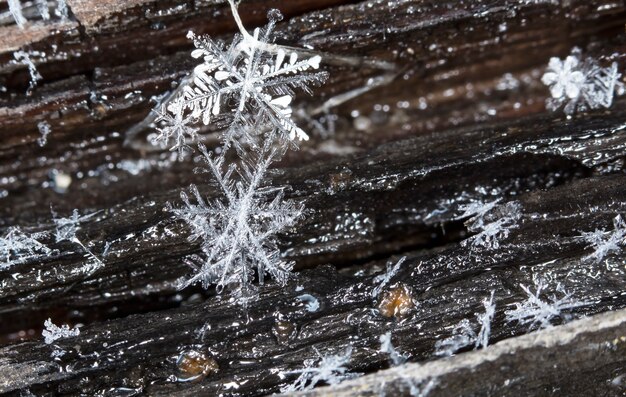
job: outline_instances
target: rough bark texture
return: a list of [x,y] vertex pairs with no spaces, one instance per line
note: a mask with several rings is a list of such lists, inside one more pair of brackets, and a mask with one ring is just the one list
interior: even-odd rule
[[[317,394],[402,395],[410,392],[404,375],[418,382],[429,376],[438,378],[431,395],[621,395],[626,384],[623,339],[626,278],[626,252],[615,252],[597,263],[587,257],[592,251],[579,235],[600,228],[611,230],[614,217],[626,214],[626,99],[617,97],[611,109],[566,116],[544,110],[549,90],[539,80],[551,56],[565,57],[575,45],[604,64],[617,61],[621,72],[626,69],[626,4],[610,0],[516,1],[342,1],[338,0],[242,1],[239,11],[249,28],[263,24],[268,9],[278,7],[286,17],[277,27],[277,43],[323,53],[330,81],[311,97],[300,94],[298,106],[312,116],[335,115],[336,131],[328,137],[309,126],[313,138],[283,159],[266,183],[287,188],[287,196],[306,205],[307,217],[279,239],[284,257],[297,263],[293,281],[283,288],[271,282],[259,288],[259,298],[245,309],[211,290],[176,290],[176,281],[190,273],[182,258],[199,251],[199,244],[187,242],[188,230],[165,209],[167,203],[180,206],[180,192],[194,182],[208,198],[220,194],[206,174],[193,174],[194,161],[175,162],[170,153],[150,146],[145,139],[151,128],[138,128],[155,104],[149,99],[170,89],[193,68],[187,30],[229,40],[236,27],[223,1],[67,0],[70,17],[40,21],[33,5],[24,9],[25,29],[0,19],[0,116],[0,228],[46,233],[40,240],[55,250],[51,255],[0,270],[0,393],[47,395],[266,395],[293,381],[304,360],[354,347],[348,370],[369,375]],[[536,276],[558,282],[585,304],[569,314],[596,316],[535,334],[505,318],[504,311],[527,297],[520,285],[530,285]],[[522,218],[497,248],[471,247],[460,206],[477,200],[519,203]],[[496,311],[489,348],[440,360],[434,354],[436,341],[450,336],[451,328],[464,318],[472,320],[491,291],[495,291]],[[405,286],[414,304],[404,318],[383,317],[373,279],[389,262],[405,255],[407,259],[383,291]],[[65,217],[74,209],[97,215],[82,223],[77,236],[106,264],[94,272],[84,270],[89,259],[77,244],[54,241],[51,209]],[[220,369],[192,382],[181,382],[179,355],[190,350],[207,354]],[[46,318],[58,323],[83,324],[80,336],[45,345],[39,335]],[[394,346],[414,363],[389,370],[389,356],[380,352],[379,336],[392,330]],[[30,51],[42,79],[29,93],[29,66],[14,59],[14,50]],[[318,312],[307,312],[298,295],[312,294],[322,303]],[[40,146],[38,124],[44,120],[52,126],[45,145]],[[209,146],[217,144],[217,132],[205,127],[202,140]],[[72,178],[67,190],[57,187],[59,174]],[[55,349],[67,352],[60,358],[50,357]]]

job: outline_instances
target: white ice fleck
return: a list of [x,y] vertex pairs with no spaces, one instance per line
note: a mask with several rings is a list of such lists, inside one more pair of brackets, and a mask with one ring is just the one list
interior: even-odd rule
[[19,0],[8,0],[8,2],[9,10],[15,21],[17,25],[21,28],[23,28],[24,24],[27,22],[22,12],[22,7]]
[[51,128],[50,124],[46,121],[42,121],[37,124],[37,126],[39,131],[41,135],[41,137],[37,139],[38,145],[42,147],[46,145],[47,141],[47,138],[51,131]]
[[393,365],[400,365],[407,361],[407,357],[399,353],[395,348],[392,343],[391,338],[391,332],[388,332],[382,335],[381,335],[379,339],[381,343],[380,351],[389,355]]
[[45,329],[43,330],[42,335],[45,339],[45,344],[51,344],[55,341],[59,339],[73,337],[80,335],[80,331],[76,326],[72,329],[66,324],[59,327],[52,323],[50,318],[44,322]]
[[306,304],[306,310],[310,312],[314,312],[318,311],[320,306],[319,301],[317,298],[309,294],[304,294],[297,297],[297,299],[298,299]]

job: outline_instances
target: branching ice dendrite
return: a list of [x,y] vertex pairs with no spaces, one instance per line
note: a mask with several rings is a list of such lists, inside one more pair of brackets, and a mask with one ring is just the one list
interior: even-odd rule
[[27,22],[22,12],[22,7],[19,0],[8,0],[8,2],[9,10],[13,17],[17,25],[21,28],[23,28],[24,24]]
[[10,227],[7,231],[4,237],[0,237],[0,270],[11,267],[16,264],[23,263],[31,259],[50,254],[53,251],[37,240],[40,236],[36,234],[34,235],[28,235],[21,231],[19,227]]
[[348,369],[346,366],[350,360],[353,348],[349,347],[342,355],[323,356],[315,349],[318,359],[308,359],[304,361],[305,367],[302,369],[288,372],[288,374],[301,374],[294,383],[280,389],[282,393],[313,389],[319,383],[324,382],[329,385],[341,383],[344,380],[356,377],[359,374],[351,373],[347,373]]
[[104,263],[90,250],[81,242],[76,235],[79,228],[79,224],[84,221],[93,217],[96,213],[87,215],[81,217],[75,208],[71,217],[65,218],[57,217],[53,211],[54,222],[56,227],[55,234],[56,242],[69,241],[80,245],[87,254],[93,259],[94,263],[92,264],[88,264],[82,269],[84,273],[88,273],[89,274],[98,269],[104,266]]
[[546,103],[548,109],[554,111],[566,103],[564,111],[568,116],[577,111],[584,111],[590,109],[607,108],[611,106],[615,94],[620,95],[625,92],[624,85],[620,80],[621,75],[617,69],[617,63],[613,62],[609,67],[601,67],[595,59],[588,57],[583,60],[581,50],[575,47],[570,54],[563,61],[555,57],[551,58],[547,70],[542,78],[542,82],[550,88],[551,96]]
[[584,260],[592,259],[597,263],[598,263],[611,252],[621,252],[622,248],[626,243],[626,222],[622,219],[621,215],[617,215],[613,220],[614,229],[611,233],[603,229],[592,232],[583,232],[581,238],[590,244],[590,247],[594,249],[593,253],[585,257]]
[[187,151],[193,151],[187,144],[187,140],[193,141],[197,139],[197,128],[190,126],[193,121],[191,116],[184,116],[183,105],[180,100],[176,100],[167,105],[163,105],[161,111],[156,111],[158,116],[156,120],[158,134],[152,134],[149,138],[152,143],[156,145],[158,144],[163,147],[167,147],[171,139],[174,143],[170,148],[171,151],[178,151],[179,158],[183,158]]
[[392,266],[391,262],[387,264],[386,272],[383,274],[377,276],[373,279],[373,283],[379,283],[372,291],[372,297],[377,297],[385,286],[388,284],[391,279],[398,271],[403,262],[406,260],[406,257],[402,257],[402,258],[398,260],[396,264]]
[[536,328],[541,329],[546,328],[551,326],[551,320],[558,317],[568,320],[570,316],[562,313],[564,310],[568,310],[587,305],[590,303],[576,300],[564,288],[561,284],[557,284],[556,291],[560,293],[562,297],[558,298],[554,295],[548,296],[546,301],[540,297],[543,293],[546,286],[545,281],[541,279],[535,279],[534,283],[537,291],[533,292],[527,287],[520,284],[520,286],[527,295],[527,299],[521,303],[515,303],[516,308],[505,312],[506,318],[508,322],[516,321],[523,325],[529,325],[529,329],[532,330]]
[[380,336],[381,347],[380,350],[381,352],[389,354],[391,360],[394,365],[400,365],[407,361],[407,357],[399,353],[394,347],[391,340],[391,332],[388,332]]
[[55,341],[59,339],[72,337],[79,336],[80,332],[79,328],[75,327],[72,329],[66,324],[60,327],[59,327],[52,323],[51,319],[49,317],[44,323],[45,328],[42,333],[42,335],[45,339],[45,344],[51,344]]
[[218,127],[224,127],[222,138],[225,150],[242,141],[254,145],[263,134],[272,133],[287,142],[308,139],[308,135],[293,122],[291,104],[297,88],[311,94],[311,86],[320,84],[328,77],[326,72],[308,73],[319,68],[321,57],[317,55],[306,59],[299,59],[298,54],[270,43],[270,38],[275,25],[282,17],[276,9],[269,12],[270,22],[264,30],[256,29],[251,36],[243,27],[235,5],[231,0],[231,7],[241,32],[227,49],[207,37],[199,37],[190,32],[188,37],[193,40],[196,48],[191,54],[195,59],[202,58],[204,62],[195,68],[191,77],[182,87],[182,93],[174,98],[172,102],[179,102],[182,106],[168,106],[164,109],[170,114],[169,119],[162,115],[160,120],[201,121],[206,125],[216,119]]
[[498,205],[500,199],[488,203],[476,202],[460,207],[463,212],[457,219],[465,218],[471,216],[466,223],[470,232],[477,232],[479,233],[463,241],[461,245],[471,244],[472,247],[482,247],[496,249],[500,246],[500,241],[508,237],[510,230],[516,228],[518,222],[521,218],[521,207],[519,203],[515,202],[508,202],[502,205]]
[[435,345],[436,355],[448,356],[467,346],[474,345],[475,349],[487,347],[491,330],[491,322],[495,314],[495,302],[493,301],[495,291],[492,291],[489,299],[484,299],[482,303],[485,309],[484,313],[476,314],[476,317],[481,328],[477,335],[468,319],[463,319],[454,327],[452,336],[441,341],[437,341]]
[[[185,206],[181,208],[174,208],[170,205],[168,209],[179,219],[183,220],[191,229],[190,241],[201,240],[203,255],[193,257],[189,263],[196,271],[194,275],[180,285],[181,289],[200,281],[206,289],[209,285],[216,284],[219,293],[226,286],[235,287],[235,291],[243,296],[247,296],[252,287],[251,283],[256,272],[260,284],[264,284],[264,276],[268,274],[283,285],[289,276],[293,263],[282,261],[277,244],[276,234],[284,231],[293,226],[301,216],[303,207],[285,199],[283,188],[262,187],[261,183],[269,166],[276,155],[276,149],[265,148],[258,158],[243,161],[238,169],[233,163],[224,171],[223,166],[224,158],[214,159],[204,146],[200,144],[201,158],[207,165],[207,171],[212,174],[223,194],[224,199],[216,199],[210,202],[204,200],[195,186],[190,187],[196,202],[195,205],[184,191],[181,196]],[[235,172],[240,176],[239,181],[232,177]]]

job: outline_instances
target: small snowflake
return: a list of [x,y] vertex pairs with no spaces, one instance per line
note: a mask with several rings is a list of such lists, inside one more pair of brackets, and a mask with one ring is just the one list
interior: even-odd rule
[[[169,207],[176,217],[186,222],[191,229],[190,241],[201,240],[203,255],[192,257],[189,263],[196,272],[192,277],[181,284],[182,288],[201,281],[205,288],[215,283],[220,293],[225,286],[235,286],[235,291],[243,296],[247,296],[252,287],[251,283],[255,273],[262,285],[267,273],[280,283],[286,282],[294,263],[282,261],[277,245],[276,234],[284,231],[293,226],[301,216],[303,207],[285,199],[283,189],[260,186],[266,172],[276,154],[273,149],[253,161],[242,162],[240,170],[233,164],[224,171],[222,156],[216,160],[201,143],[199,148],[208,167],[207,171],[213,175],[225,198],[206,203],[195,186],[190,187],[197,204],[193,204],[186,193],[180,194],[185,205],[182,209]],[[240,180],[234,180],[233,175],[237,170]]]
[[299,370],[287,372],[290,374],[301,374],[293,384],[281,388],[282,393],[306,390],[311,390],[319,383],[323,382],[330,385],[339,383],[344,380],[356,377],[359,374],[349,373],[346,366],[350,360],[353,348],[349,347],[342,355],[322,356],[316,348],[315,351],[318,356],[318,359],[309,359],[305,360],[305,368]]
[[624,86],[620,79],[621,75],[617,69],[617,63],[613,62],[609,67],[601,67],[595,59],[589,57],[583,60],[580,49],[574,48],[571,55],[567,56],[564,61],[554,57],[550,59],[547,70],[542,78],[542,82],[550,88],[551,96],[546,103],[548,109],[553,111],[565,104],[564,111],[567,115],[573,114],[576,110],[583,111],[590,109],[609,108],[612,104],[615,94],[620,95],[624,93]]
[[52,323],[50,318],[44,322],[45,329],[43,330],[42,335],[44,338],[46,344],[51,344],[59,339],[73,337],[80,335],[80,330],[75,326],[72,330],[67,324],[59,327]]
[[527,299],[521,303],[515,303],[516,308],[505,312],[506,318],[508,322],[516,321],[520,324],[525,325],[529,325],[529,329],[532,330],[536,328],[541,329],[550,327],[553,319],[558,317],[567,320],[571,317],[562,311],[569,310],[589,304],[575,299],[566,291],[561,284],[557,284],[556,289],[562,296],[558,298],[554,295],[548,296],[546,300],[541,298],[546,287],[545,281],[541,279],[535,279],[534,282],[536,289],[534,293],[527,287],[520,284],[520,286],[527,295]]
[[171,102],[167,107],[164,104],[161,111],[156,111],[158,116],[156,120],[158,134],[153,134],[149,137],[151,142],[156,145],[160,145],[165,148],[169,145],[170,140],[174,142],[170,149],[172,151],[178,151],[180,159],[184,158],[186,152],[193,150],[188,146],[187,141],[195,141],[197,138],[197,128],[189,126],[193,121],[192,116],[183,116],[183,106],[181,100]]
[[59,217],[53,212],[54,222],[56,227],[55,234],[56,242],[68,241],[80,245],[93,261],[93,263],[87,263],[84,267],[79,270],[83,273],[90,274],[96,270],[104,266],[104,263],[88,248],[84,244],[76,235],[79,228],[80,223],[93,217],[95,213],[82,216],[79,215],[78,210],[75,209],[70,217],[67,218]]
[[37,240],[41,235],[37,234],[29,235],[21,231],[20,227],[10,227],[7,231],[4,237],[0,237],[0,269],[7,268],[16,264],[23,263],[29,260],[52,253],[52,250]]
[[385,286],[386,286],[394,275],[398,272],[400,267],[406,259],[406,257],[401,257],[394,266],[391,262],[387,264],[386,272],[384,274],[378,275],[373,279],[373,283],[379,283],[372,291],[372,297],[377,297]]
[[509,235],[511,230],[517,228],[517,225],[522,216],[520,203],[514,202],[508,202],[499,206],[500,199],[487,203],[477,202],[462,206],[460,209],[464,212],[456,219],[461,219],[470,217],[466,222],[469,231],[478,233],[462,242],[463,247],[469,244],[474,248],[481,247],[495,249],[499,248],[501,240],[506,239]]
[[594,249],[593,253],[585,257],[584,260],[592,259],[597,263],[598,263],[611,252],[621,252],[622,246],[626,245],[626,223],[620,215],[617,215],[613,221],[614,229],[611,233],[603,229],[592,232],[582,232],[582,239],[589,243],[590,247]]

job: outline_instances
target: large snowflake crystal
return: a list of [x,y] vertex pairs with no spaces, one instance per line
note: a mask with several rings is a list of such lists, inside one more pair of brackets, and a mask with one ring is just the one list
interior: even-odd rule
[[[196,47],[191,56],[204,61],[194,69],[190,83],[184,86],[181,95],[173,101],[180,101],[181,106],[165,108],[170,115],[166,120],[185,121],[189,119],[208,125],[212,123],[224,130],[222,138],[225,149],[242,141],[254,144],[264,133],[272,133],[285,141],[308,140],[308,135],[292,121],[291,103],[298,88],[310,94],[312,86],[321,84],[327,77],[326,72],[312,72],[320,67],[321,56],[300,59],[296,52],[291,52],[271,43],[271,34],[276,22],[282,18],[278,11],[274,10],[269,13],[270,22],[265,29],[256,29],[252,35],[246,34],[237,35],[230,46],[225,47],[206,36],[199,37],[189,31],[188,37],[193,40]],[[180,135],[189,135],[188,130],[182,129]],[[172,130],[162,130],[160,136]],[[167,118],[161,114],[161,120]]]
[[233,164],[224,171],[223,158],[214,159],[200,143],[201,158],[208,166],[207,171],[212,174],[222,192],[223,198],[206,201],[195,186],[190,187],[196,203],[185,193],[180,193],[185,206],[181,208],[169,208],[177,217],[186,222],[191,229],[190,241],[201,241],[202,255],[193,256],[188,262],[195,270],[195,274],[181,284],[181,288],[200,282],[206,288],[210,285],[216,285],[219,293],[225,286],[230,286],[244,298],[253,290],[251,283],[255,276],[263,285],[265,275],[269,275],[280,283],[285,283],[290,273],[294,263],[282,261],[277,244],[276,234],[284,231],[293,226],[302,215],[303,207],[285,199],[282,188],[262,187],[261,183],[268,168],[276,154],[275,150],[267,149],[256,159],[245,162],[238,168]]
[[37,240],[42,235],[29,235],[21,231],[19,227],[10,227],[4,236],[0,238],[0,270],[14,266],[12,265],[23,263],[36,258],[50,254],[53,251]]
[[564,111],[568,116],[577,111],[583,111],[591,109],[609,108],[612,104],[615,94],[620,95],[624,93],[624,85],[620,81],[621,75],[618,71],[616,61],[607,67],[601,67],[595,59],[589,57],[583,60],[580,49],[574,48],[571,55],[566,57],[564,61],[555,57],[551,58],[547,70],[542,78],[542,82],[550,88],[551,96],[546,103],[549,110],[556,110],[565,104]]

